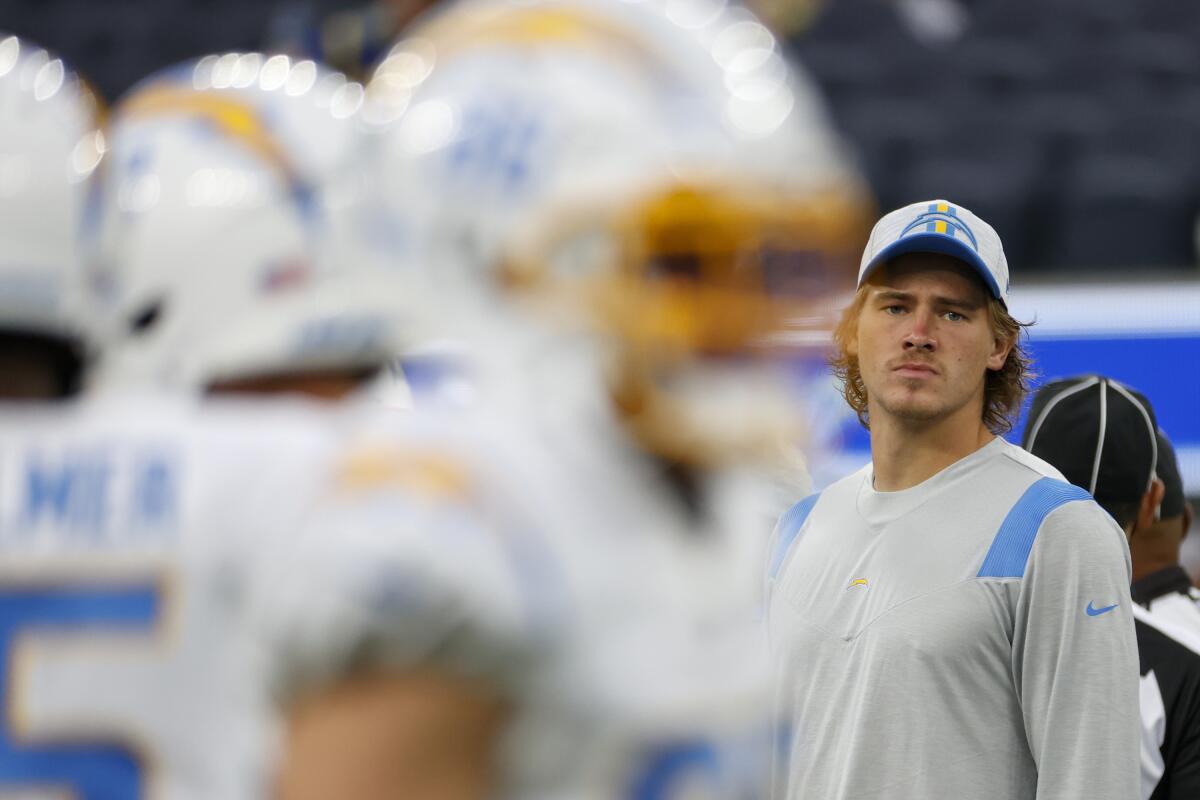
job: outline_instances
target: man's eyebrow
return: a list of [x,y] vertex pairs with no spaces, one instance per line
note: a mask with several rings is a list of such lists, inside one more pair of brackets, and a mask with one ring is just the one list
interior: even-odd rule
[[[969,310],[974,311],[983,307],[984,303],[973,299],[957,298],[935,295],[932,300],[937,307]],[[898,290],[880,290],[875,293],[873,300],[880,302],[912,302],[916,297],[911,293]]]
[[955,308],[959,308],[967,310],[977,310],[983,307],[985,303],[972,299],[951,298],[942,296],[934,296],[934,304],[941,307]]

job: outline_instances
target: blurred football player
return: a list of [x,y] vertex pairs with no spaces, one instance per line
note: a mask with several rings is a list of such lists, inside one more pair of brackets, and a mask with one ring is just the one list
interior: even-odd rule
[[[808,85],[782,61],[770,32],[742,8],[708,9],[706,17],[673,17],[663,3],[631,6],[593,2],[470,2],[449,9],[396,46],[369,85],[364,117],[377,127],[375,224],[399,262],[420,266],[410,279],[438,298],[448,335],[465,340],[485,396],[483,428],[432,437],[450,451],[449,464],[383,451],[346,466],[343,496],[324,510],[321,524],[344,534],[311,536],[305,566],[288,565],[266,595],[262,638],[279,640],[278,692],[294,704],[281,783],[287,799],[329,796],[352,784],[355,797],[385,797],[403,790],[396,764],[421,736],[398,712],[406,700],[383,692],[402,676],[443,671],[474,676],[508,702],[510,715],[493,745],[494,771],[478,768],[470,785],[444,785],[449,796],[673,797],[694,790],[718,797],[761,796],[768,754],[779,733],[767,710],[767,684],[757,628],[761,560],[774,506],[769,475],[798,434],[793,395],[782,387],[774,348],[793,325],[820,330],[829,293],[849,286],[865,209],[864,195]],[[489,540],[502,565],[455,564],[452,549],[440,569],[414,575],[403,554]],[[334,543],[365,538],[378,554],[369,570]],[[327,570],[344,593],[307,594],[301,579]],[[424,497],[444,522],[416,514],[402,497]],[[385,732],[392,744],[349,735],[360,723]]]
[[285,56],[234,53],[186,64],[144,80],[122,103],[109,131],[111,154],[89,237],[96,243],[88,277],[100,301],[104,354],[92,383],[98,387],[134,385],[199,390],[281,370],[321,372],[325,363],[376,365],[396,330],[374,282],[385,277],[356,272],[354,254],[345,250],[338,205],[357,180],[350,158],[359,144],[357,118],[363,87],[310,61],[293,62]]
[[[308,215],[321,184],[307,170],[322,162],[296,158],[296,147],[311,142],[318,156],[334,152],[320,131],[353,122],[353,89],[316,66],[247,55],[202,60],[151,79],[117,108],[108,147],[95,128],[93,102],[63,63],[21,40],[0,39],[0,152],[13,211],[0,224],[0,269],[5,285],[2,327],[16,336],[78,338],[83,328],[104,352],[110,391],[78,403],[11,405],[0,411],[0,657],[9,712],[0,731],[0,793],[27,796],[63,792],[82,798],[231,798],[264,796],[269,782],[270,718],[259,706],[238,630],[246,587],[258,564],[273,557],[303,520],[308,502],[325,487],[338,430],[330,414],[302,402],[197,404],[197,391],[220,389],[305,389],[318,396],[342,396],[392,356],[393,317],[380,314],[374,299],[388,287],[361,281],[349,270],[320,273],[319,241]],[[85,274],[72,245],[84,194],[102,173],[88,213],[89,237],[102,240],[106,257],[86,276],[100,299],[95,322],[67,299]],[[0,384],[23,395],[61,393],[71,380],[33,382],[5,371]],[[55,350],[27,355],[30,375],[63,362]],[[25,301],[8,304],[10,285]]]
[[86,328],[81,317],[82,288],[79,281],[78,233],[90,180],[104,150],[104,138],[97,125],[98,103],[87,87],[57,59],[42,49],[0,31],[0,143],[0,375],[0,399],[45,399],[68,396],[77,390],[86,354]]

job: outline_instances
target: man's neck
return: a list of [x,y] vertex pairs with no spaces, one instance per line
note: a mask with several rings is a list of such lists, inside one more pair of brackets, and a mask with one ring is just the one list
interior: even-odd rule
[[995,437],[982,422],[978,414],[958,414],[924,425],[871,413],[871,445],[875,490],[885,492],[900,491],[918,485],[946,468],[990,443]]
[[1165,568],[1179,565],[1179,543],[1164,541],[1138,541],[1137,535],[1131,540],[1132,572],[1132,579],[1136,581]]
[[1136,522],[1126,527],[1132,561],[1132,573],[1135,581],[1167,567],[1178,566],[1180,562],[1180,549],[1187,532],[1185,520],[1179,515],[1172,517],[1158,520],[1145,527],[1135,530]]
[[1174,562],[1167,560],[1161,561],[1150,561],[1134,562],[1132,573],[1132,580],[1135,582],[1168,567],[1179,566],[1177,561]]

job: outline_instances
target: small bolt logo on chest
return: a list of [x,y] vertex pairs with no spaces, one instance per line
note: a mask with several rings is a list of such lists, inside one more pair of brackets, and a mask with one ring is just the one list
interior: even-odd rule
[[864,578],[858,578],[853,580],[852,580],[847,589],[848,591],[857,588],[867,589],[868,585],[868,580]]

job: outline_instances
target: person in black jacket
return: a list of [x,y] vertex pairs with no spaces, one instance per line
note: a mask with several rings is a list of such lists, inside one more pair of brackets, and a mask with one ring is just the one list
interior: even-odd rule
[[1156,424],[1152,406],[1143,395],[1107,377],[1091,375],[1047,383],[1035,394],[1024,436],[1024,447],[1057,467],[1071,483],[1087,489],[1129,535],[1134,579],[1132,591],[1141,676],[1140,703],[1143,731],[1141,769],[1142,797],[1151,800],[1177,800],[1200,798],[1200,610],[1196,592],[1178,561],[1179,545],[1191,522],[1191,509],[1186,502],[1173,449]]

